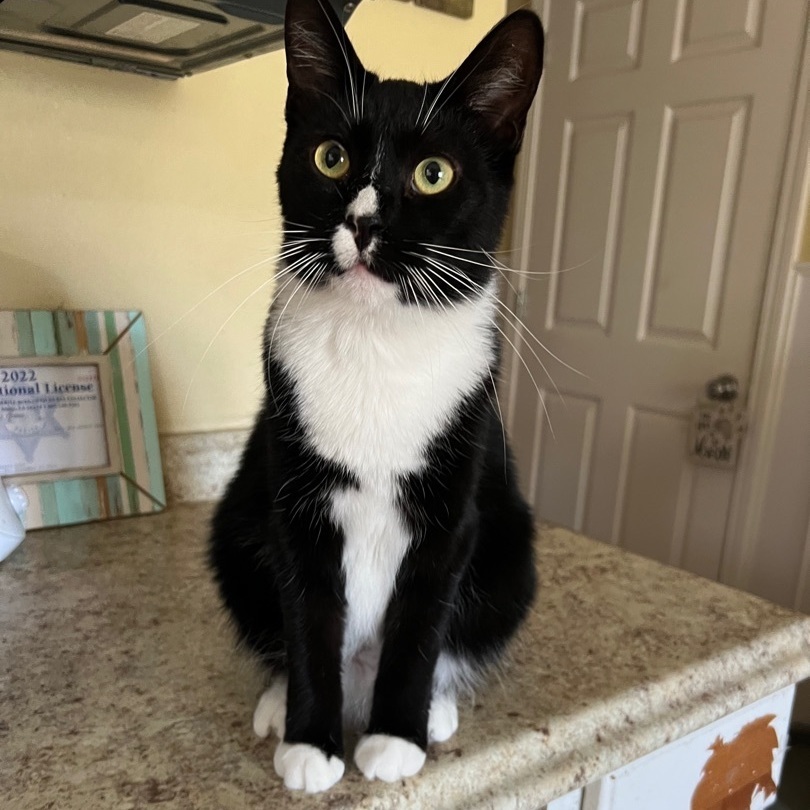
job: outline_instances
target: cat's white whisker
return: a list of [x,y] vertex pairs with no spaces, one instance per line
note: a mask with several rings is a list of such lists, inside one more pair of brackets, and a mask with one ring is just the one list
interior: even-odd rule
[[518,290],[506,274],[504,274],[502,270],[495,265],[495,268],[499,275],[511,289],[516,296],[520,295]]
[[444,90],[453,78],[459,68],[456,68],[443,82],[439,88],[430,106],[425,114],[425,118],[421,128],[423,133],[427,127],[433,111]]
[[[483,248],[463,248],[434,243],[420,242],[416,242],[420,247],[431,248],[436,248],[450,250],[454,252],[479,254],[483,253],[490,256]],[[496,255],[504,253],[511,253],[518,252],[518,248],[499,251],[492,251],[491,254]]]
[[474,260],[469,258],[456,255],[448,251],[430,247],[428,249],[431,253],[443,256],[443,257],[450,258],[456,261],[460,261],[465,263],[482,267],[489,269],[493,269],[492,262],[483,262]]
[[[512,290],[514,291],[517,296],[518,291],[509,279],[502,273],[500,273],[501,276]],[[480,265],[500,272],[499,266],[483,264]],[[455,260],[468,261],[463,257],[457,256],[459,257],[450,257]],[[471,252],[479,254],[483,251],[475,251],[471,250],[467,252]],[[420,259],[421,258],[426,258],[419,254],[410,254],[412,255],[420,255]],[[431,247],[429,246],[425,245],[427,247]]]
[[[554,276],[578,270],[584,267],[600,257],[601,252],[597,252],[587,259],[577,264],[554,270],[544,271],[533,271],[516,269],[508,266],[497,260],[493,259],[505,271],[525,276]],[[490,254],[484,251],[487,256],[492,258]]]
[[[195,368],[191,378],[186,392],[180,414],[184,413],[193,384],[197,374],[201,366],[211,349],[214,343],[227,325],[249,300],[270,284],[277,283],[280,278],[294,270],[296,265],[302,263],[308,257],[302,257],[283,271],[279,272],[264,282],[251,293],[242,300],[216,332],[203,353]],[[292,280],[291,278],[284,286]]]
[[[497,385],[492,373],[492,367],[489,365],[488,370],[489,377],[492,384],[492,388],[495,399],[500,420],[501,433],[502,433],[503,448],[504,466],[506,471],[507,457],[507,440],[505,427],[505,423],[498,393]],[[446,294],[443,294],[447,301],[451,306],[456,307],[456,304],[450,300]],[[414,271],[421,276],[418,270]]]
[[254,230],[243,232],[241,236],[268,235],[284,237],[291,236],[295,238],[298,234],[304,234],[309,233],[301,230],[271,229],[263,229],[261,230]]
[[[485,255],[502,270],[525,276],[551,276],[573,271],[582,268],[599,257],[599,252],[576,265],[551,271],[532,271],[515,269],[499,261],[486,251],[482,249],[468,251]],[[424,244],[424,247],[434,253],[456,260],[485,267],[492,267],[492,263],[479,262],[454,254],[459,249],[444,245],[436,246]]]
[[[539,347],[551,357],[567,369],[580,376],[587,379],[587,375],[581,371],[575,368],[563,360],[546,346],[529,328],[520,317],[502,301],[498,298],[498,306],[518,322],[524,332],[532,338]],[[437,260],[422,255],[420,258],[438,269],[449,270],[449,266]],[[455,272],[457,279],[469,283],[473,283],[468,277],[456,270]],[[492,269],[497,269],[492,266],[476,262],[469,262],[475,264]],[[448,258],[466,261],[461,257],[455,257],[449,254],[445,254]]]
[[436,105],[449,83],[455,76],[458,71],[463,65],[460,66],[450,74],[444,82],[438,92],[426,116],[422,131],[424,132],[431,120],[449,101],[459,88],[477,69],[483,62],[486,57],[482,57],[476,64],[471,67],[464,79],[458,83],[442,101],[441,105],[436,108]]
[[[541,404],[547,422],[553,438],[556,438],[547,405],[545,399],[545,394],[540,388],[526,361],[523,357],[514,343],[502,329],[493,320],[493,324],[512,348],[527,372],[534,386]],[[562,397],[555,384],[555,388],[562,401]],[[553,379],[548,375],[553,384]]]
[[361,121],[364,117],[365,97],[365,92],[367,76],[367,70],[363,67],[363,77],[361,93],[360,112],[360,117]]
[[[286,311],[290,303],[298,292],[307,282],[306,274],[300,280],[297,286],[289,297],[277,318],[271,337],[267,345],[267,350],[268,358],[271,356],[273,344],[277,330]],[[309,264],[305,265],[305,269],[309,269],[312,265]],[[313,258],[312,261],[313,265],[317,259]],[[278,292],[277,297],[283,290],[284,288]]]
[[206,295],[163,330],[134,355],[132,362],[171,331],[213,296],[234,281],[255,269],[270,262],[277,260],[277,256],[275,255],[263,259],[238,272],[224,281]]
[[425,81],[422,100],[416,119],[414,126],[419,128],[419,123],[425,104],[429,85]]
[[[303,271],[304,275],[302,279],[297,276],[293,276],[287,280],[283,286],[277,291],[274,297],[277,300],[280,295],[284,292],[289,285],[299,278],[299,283],[286,302],[281,312],[276,320],[272,335],[266,345],[266,361],[268,365],[268,380],[270,379],[269,368],[272,357],[272,351],[276,333],[282,318],[290,303],[298,292],[307,281],[306,270],[310,268],[311,264],[306,264]],[[275,395],[271,386],[269,392],[277,406]],[[318,257],[312,258],[312,263],[316,261]]]
[[[446,265],[441,265],[434,261],[427,259],[436,269],[449,275],[472,291],[479,293],[485,289],[456,269]],[[530,343],[525,343],[549,380],[560,400],[564,403],[564,399],[557,385],[545,364],[531,345]],[[513,348],[528,371],[528,366],[516,346],[493,319],[493,324]],[[506,307],[496,296],[495,306]],[[532,374],[531,376],[539,395],[539,389]],[[553,353],[540,344],[552,356],[559,360]],[[545,410],[545,400],[542,403]],[[508,313],[513,314],[507,307]],[[548,425],[551,429],[550,419]]]
[[328,266],[328,262],[318,262],[304,271],[304,275],[309,283],[298,303],[295,314],[297,314],[300,308],[315,287],[318,282],[325,272]]
[[521,327],[524,333],[528,335],[536,342],[539,347],[560,364],[569,370],[585,379],[589,379],[588,375],[567,363],[559,357],[544,344],[539,339],[517,314],[512,310],[503,302],[499,300],[499,305],[502,311],[504,311],[514,318]]
[[[312,226],[304,224],[292,222],[288,220],[285,220],[281,228],[279,228],[274,231],[267,231],[270,232],[304,232],[312,229]],[[277,220],[274,216],[269,218],[257,219],[239,219],[239,221],[243,223],[256,224],[265,223]],[[287,227],[289,225],[294,225],[296,229],[291,229]]]
[[340,103],[330,95],[325,92],[320,90],[316,90],[317,93],[333,103],[340,113],[348,126],[352,126],[352,122],[345,111]]
[[[288,258],[306,247],[297,240],[293,240],[286,243],[272,256],[263,259],[238,272],[221,283],[180,316],[150,341],[134,355],[132,362],[171,331],[207,301],[231,283],[249,272],[266,264]],[[322,238],[314,241],[328,241]],[[274,278],[278,278],[277,272]]]
[[201,366],[211,349],[214,343],[230,321],[235,317],[245,304],[249,301],[265,288],[274,282],[272,277],[263,282],[247,296],[242,300],[218,329],[207,346],[196,366],[189,381],[187,389],[181,409],[181,417],[184,412],[197,374]]

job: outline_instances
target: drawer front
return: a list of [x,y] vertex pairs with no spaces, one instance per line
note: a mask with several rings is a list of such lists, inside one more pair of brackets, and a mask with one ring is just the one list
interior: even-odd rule
[[598,783],[587,786],[581,810],[725,810],[732,807],[736,810],[761,810],[773,801],[775,788],[778,783],[787,740],[787,732],[794,690],[790,686],[611,773]]

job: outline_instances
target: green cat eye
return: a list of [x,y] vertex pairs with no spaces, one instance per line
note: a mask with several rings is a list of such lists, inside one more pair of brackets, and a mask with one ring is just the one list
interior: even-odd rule
[[415,169],[412,180],[415,190],[424,195],[434,195],[446,190],[451,184],[454,178],[454,170],[451,164],[446,158],[435,156],[422,160]]
[[319,172],[328,178],[336,180],[342,178],[347,174],[350,165],[348,153],[342,145],[335,141],[330,140],[322,143],[317,147],[314,156],[314,163]]

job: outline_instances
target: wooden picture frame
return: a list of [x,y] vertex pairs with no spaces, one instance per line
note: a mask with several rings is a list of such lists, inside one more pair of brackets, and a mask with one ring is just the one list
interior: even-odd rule
[[29,529],[159,512],[166,502],[148,357],[145,321],[141,311],[0,310],[0,474],[5,482],[21,486],[30,501],[24,524]]

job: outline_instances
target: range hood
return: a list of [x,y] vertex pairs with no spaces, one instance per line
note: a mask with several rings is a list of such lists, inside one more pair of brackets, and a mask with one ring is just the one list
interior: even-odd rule
[[[163,78],[179,78],[283,47],[283,23],[286,0],[138,0],[0,0],[0,48]],[[341,0],[326,0],[334,7],[344,24],[358,3]]]

